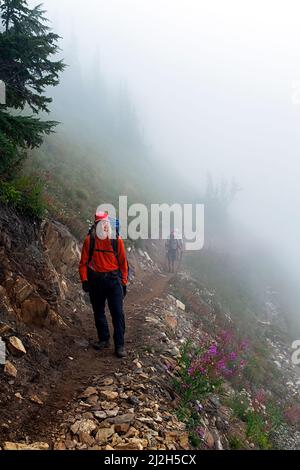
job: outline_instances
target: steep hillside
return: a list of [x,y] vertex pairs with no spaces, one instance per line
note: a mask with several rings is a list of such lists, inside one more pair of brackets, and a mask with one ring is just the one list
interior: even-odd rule
[[134,203],[139,203],[149,205],[155,203],[175,203],[188,202],[192,200],[191,194],[180,179],[170,170],[159,168],[156,162],[143,155],[137,155],[133,160],[119,158],[111,156],[109,152],[103,152],[96,146],[80,144],[65,135],[63,138],[55,137],[47,141],[38,151],[31,154],[23,170],[23,174],[32,176],[41,183],[44,202],[50,214],[56,219],[67,225],[77,237],[81,238],[86,231],[92,214],[101,203],[112,203],[118,211],[119,195],[126,195],[128,199],[128,206]]

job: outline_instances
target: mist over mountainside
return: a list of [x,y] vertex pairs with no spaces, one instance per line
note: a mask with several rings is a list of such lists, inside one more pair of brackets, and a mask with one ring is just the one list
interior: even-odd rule
[[[154,158],[175,169],[187,186],[194,189],[205,186],[206,175],[209,171],[217,181],[235,178],[243,190],[231,208],[238,222],[263,241],[273,248],[275,255],[291,273],[295,280],[299,279],[299,251],[298,246],[299,230],[297,202],[299,198],[298,184],[299,112],[299,86],[300,67],[298,43],[298,26],[295,20],[299,11],[299,5],[292,0],[283,8],[279,3],[270,8],[268,0],[256,0],[246,7],[236,0],[230,0],[227,6],[220,0],[214,0],[208,4],[187,0],[142,2],[135,0],[91,1],[90,7],[82,11],[69,0],[62,2],[54,0],[46,4],[50,16],[63,36],[63,50],[70,42],[75,48],[84,79],[95,75],[95,66],[98,62],[108,84],[117,89],[120,82],[125,83],[133,102],[147,142],[151,144]],[[67,24],[64,20],[65,14],[69,20]]]
[[[299,30],[289,7],[282,16],[275,5],[269,17],[267,2],[255,0],[244,10],[237,0],[227,0],[235,15],[230,15],[221,0],[209,3],[177,0],[91,0],[86,8],[70,0],[44,0],[45,13],[33,0],[0,0],[0,79],[6,81],[7,101],[0,104],[0,409],[0,449],[83,450],[300,449],[300,371],[292,345],[300,336],[298,183],[298,143],[297,111],[286,102],[288,73],[300,73],[298,57],[292,39]],[[96,231],[95,210],[101,203],[111,204],[118,210],[119,196],[127,196],[128,207],[137,203],[146,205],[148,237],[135,239],[129,235],[122,248],[123,270],[113,241],[106,247],[90,244]],[[116,340],[113,358],[109,341],[94,342],[97,308],[91,294],[94,267],[98,277],[111,277],[118,291],[118,301],[125,310],[127,355],[118,356]],[[167,240],[151,238],[151,204],[204,205],[204,226],[197,227],[204,230],[204,247],[188,251],[184,229],[173,218]],[[278,50],[277,22],[287,34]],[[114,261],[97,266],[96,258],[104,253]],[[106,214],[98,214],[99,220],[109,226]],[[90,228],[88,244],[82,244]]]
[[[155,203],[205,203],[205,239],[204,254],[192,255],[194,268],[205,278],[220,269],[222,257],[227,256],[228,273],[238,272],[237,279],[231,278],[232,286],[241,278],[246,290],[251,289],[251,298],[263,297],[266,290],[272,285],[279,291],[284,312],[292,319],[292,325],[298,324],[298,307],[300,303],[295,281],[279,254],[274,253],[272,242],[269,246],[265,240],[237,219],[235,207],[239,205],[245,191],[234,178],[232,181],[220,180],[212,174],[199,174],[199,189],[187,183],[190,175],[183,156],[182,161],[182,176],[178,176],[175,166],[168,159],[159,161],[143,129],[142,119],[137,110],[129,89],[120,78],[119,84],[110,83],[101,67],[101,52],[96,50],[92,69],[88,73],[80,62],[78,43],[76,38],[63,40],[66,46],[63,52],[68,66],[60,84],[55,91],[51,116],[61,122],[56,135],[46,139],[42,148],[34,152],[27,164],[28,171],[37,172],[42,179],[52,213],[60,220],[68,224],[79,239],[85,233],[95,207],[102,203],[112,203],[118,208],[118,195],[127,195],[129,204],[137,202],[148,204]],[[215,261],[201,263],[201,259],[206,257],[207,248],[210,253],[214,252]],[[216,270],[209,268],[216,262]],[[219,278],[218,282],[226,283],[225,279]],[[209,282],[216,282],[214,276]],[[209,275],[202,269],[209,270]]]
[[[298,293],[299,265],[297,202],[299,198],[297,180],[297,161],[299,108],[297,104],[297,88],[293,84],[300,72],[295,38],[297,30],[291,5],[283,11],[277,6],[270,12],[266,2],[256,2],[246,10],[235,0],[229,0],[235,14],[232,18],[219,0],[205,6],[190,0],[184,6],[181,1],[144,3],[133,0],[92,3],[84,12],[67,0],[62,4],[55,1],[45,3],[49,16],[63,37],[61,41],[62,53],[69,65],[54,95],[53,116],[63,123],[59,130],[88,143],[83,145],[92,150],[80,152],[94,160],[109,161],[108,165],[118,165],[120,183],[138,187],[139,200],[144,188],[149,188],[149,201],[161,193],[160,201],[187,202],[205,202],[208,172],[217,186],[230,185],[233,178],[241,189],[228,207],[238,234],[234,242],[226,242],[229,250],[235,252],[237,245],[246,252],[255,238],[254,246],[266,247],[282,275],[282,281],[292,297],[296,317],[300,302]],[[277,25],[281,22],[285,35],[284,43],[278,45]],[[257,7],[261,12],[261,22],[255,13]],[[68,15],[69,23],[64,22],[64,15]],[[249,20],[254,29],[248,27]]]

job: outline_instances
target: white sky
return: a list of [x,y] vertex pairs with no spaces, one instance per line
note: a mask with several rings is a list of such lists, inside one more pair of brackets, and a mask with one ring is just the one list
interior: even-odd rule
[[298,213],[300,194],[299,186],[300,114],[300,87],[300,1],[284,0],[94,0],[79,2],[68,0],[45,0],[44,4],[55,24],[55,30],[67,39],[71,34],[75,35],[87,74],[98,46],[102,68],[108,80],[127,83],[148,141],[152,145],[156,155],[170,162],[190,185],[201,185],[208,170],[217,177],[235,178],[244,189],[234,207],[240,219],[273,243],[278,250],[283,250],[290,263],[300,264],[300,226]]

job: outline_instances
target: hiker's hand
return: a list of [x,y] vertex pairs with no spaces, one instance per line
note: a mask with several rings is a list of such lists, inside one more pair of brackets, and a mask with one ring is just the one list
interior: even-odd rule
[[84,281],[82,284],[82,288],[84,292],[88,293],[89,291],[89,285],[88,281]]
[[123,295],[125,299],[127,292],[127,286],[125,285],[122,286],[123,290]]

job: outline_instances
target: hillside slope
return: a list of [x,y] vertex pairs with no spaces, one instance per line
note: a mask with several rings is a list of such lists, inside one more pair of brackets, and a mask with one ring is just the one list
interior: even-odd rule
[[[7,363],[0,373],[1,426],[0,444],[4,449],[33,447],[63,449],[185,449],[192,447],[203,449],[258,448],[300,448],[298,427],[299,370],[290,364],[288,346],[266,325],[263,333],[269,348],[262,350],[262,341],[249,345],[245,366],[234,377],[223,377],[222,386],[203,395],[200,389],[187,399],[184,380],[188,379],[191,364],[183,364],[184,347],[191,342],[196,345],[205,340],[207,344],[217,345],[222,331],[231,331],[231,349],[242,339],[228,311],[214,299],[215,294],[185,272],[170,275],[164,272],[163,251],[159,244],[147,243],[143,250],[131,247],[128,254],[136,275],[125,303],[127,322],[126,346],[130,355],[120,362],[109,349],[106,353],[97,353],[88,344],[96,336],[91,309],[78,281],[77,267],[80,252],[78,243],[65,226],[49,219],[39,224],[17,214],[9,208],[1,207],[1,282],[0,330],[7,347]],[[242,404],[243,400],[249,401],[252,422]],[[191,383],[199,383],[196,375]]]

